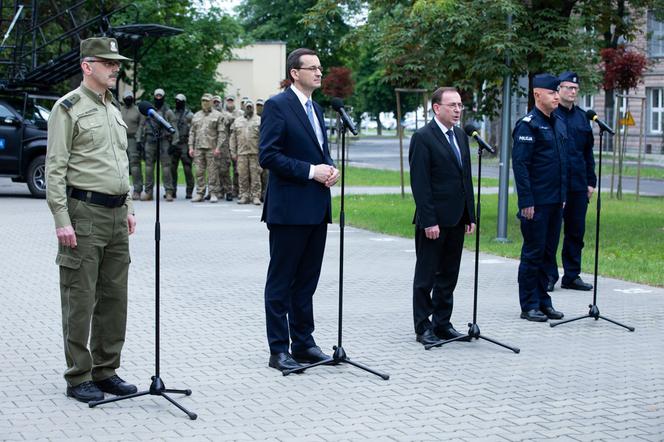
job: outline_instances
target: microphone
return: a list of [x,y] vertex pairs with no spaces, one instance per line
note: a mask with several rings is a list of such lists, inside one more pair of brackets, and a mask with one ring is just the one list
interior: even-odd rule
[[158,113],[150,102],[146,101],[141,101],[138,106],[140,113],[155,120],[165,129],[172,134],[176,131],[171,124],[167,121],[160,115]]
[[612,135],[616,134],[615,133],[606,123],[599,119],[599,118],[594,110],[590,109],[586,111],[586,115],[588,119],[597,123],[601,130],[608,132]]
[[333,97],[331,101],[331,105],[333,109],[339,113],[344,125],[348,128],[353,135],[357,135],[357,131],[351,119],[344,108],[344,104],[342,99],[337,97]]
[[479,145],[481,149],[486,149],[490,154],[495,154],[495,149],[492,147],[481,138],[478,132],[478,128],[471,123],[465,124],[464,130],[467,135],[475,139]]

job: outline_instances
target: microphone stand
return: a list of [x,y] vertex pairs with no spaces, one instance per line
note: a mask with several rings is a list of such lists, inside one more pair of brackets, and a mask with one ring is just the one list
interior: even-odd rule
[[600,237],[601,192],[602,164],[602,146],[605,130],[599,125],[600,132],[599,137],[599,164],[597,181],[598,185],[597,190],[596,219],[595,251],[594,264],[594,276],[593,299],[592,304],[589,305],[589,310],[588,314],[574,318],[550,323],[550,327],[554,327],[563,324],[586,318],[594,318],[596,321],[601,319],[625,328],[631,332],[635,331],[634,327],[628,326],[608,318],[601,315],[597,303],[598,268],[599,245]]
[[468,324],[469,329],[466,334],[446,340],[442,340],[436,343],[424,345],[427,351],[433,347],[439,347],[451,342],[463,340],[469,341],[473,339],[483,339],[487,341],[510,350],[517,354],[520,353],[520,349],[502,343],[485,336],[481,334],[480,329],[477,323],[477,312],[479,261],[480,227],[481,217],[481,182],[482,160],[482,154],[483,150],[482,146],[478,142],[478,179],[477,183],[476,226],[474,282],[473,317],[473,322]]
[[156,199],[155,242],[155,373],[151,378],[152,381],[149,390],[142,391],[132,394],[124,396],[118,396],[111,398],[98,401],[89,401],[89,407],[92,408],[98,405],[129,399],[150,394],[163,397],[185,413],[192,420],[197,420],[197,414],[189,411],[174,400],[167,393],[183,394],[187,396],[193,394],[190,389],[181,390],[177,389],[167,389],[164,384],[160,376],[160,263],[160,200],[159,196],[160,180],[161,142],[160,144],[161,127],[156,123],[152,128],[152,133],[157,141],[156,182],[157,195]]
[[348,357],[342,345],[343,294],[343,271],[345,214],[344,210],[345,170],[345,155],[346,151],[345,142],[347,128],[342,119],[340,132],[342,141],[341,148],[341,182],[340,215],[339,223],[340,231],[340,250],[339,273],[339,291],[338,324],[338,343],[333,348],[334,352],[332,357],[328,359],[314,363],[305,365],[301,368],[283,371],[283,375],[286,376],[292,373],[300,373],[310,368],[321,365],[346,363],[378,376],[385,380],[389,380],[389,375],[374,370],[366,366],[352,360]]

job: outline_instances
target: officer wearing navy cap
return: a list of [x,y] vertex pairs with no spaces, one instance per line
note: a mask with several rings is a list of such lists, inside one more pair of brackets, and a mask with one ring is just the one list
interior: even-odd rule
[[[576,73],[567,70],[559,76],[560,84],[560,104],[554,113],[564,121],[567,128],[567,143],[566,148],[567,154],[568,172],[566,204],[563,210],[564,230],[564,237],[562,251],[562,261],[564,272],[561,283],[562,288],[587,291],[592,289],[592,285],[583,281],[580,277],[581,267],[581,253],[584,246],[585,221],[589,201],[595,189],[597,181],[594,168],[594,160],[593,151],[594,139],[591,127],[584,110],[575,105],[576,100],[579,89],[579,79]],[[559,276],[555,254],[545,265],[549,278],[547,290],[552,291]]]
[[559,79],[551,74],[538,74],[533,79],[533,92],[536,106],[524,117],[517,122],[513,131],[513,170],[517,191],[520,224],[523,240],[518,276],[521,318],[531,321],[544,322],[550,319],[562,319],[563,313],[553,309],[551,297],[546,291],[548,280],[544,265],[555,256],[559,238],[562,218],[562,209],[566,198],[567,170],[565,149],[566,137],[565,123],[554,112],[559,103]]

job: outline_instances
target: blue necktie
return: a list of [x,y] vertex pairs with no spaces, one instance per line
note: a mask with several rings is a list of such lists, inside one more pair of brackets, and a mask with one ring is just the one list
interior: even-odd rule
[[315,116],[314,118],[313,108],[311,100],[307,100],[305,104],[308,118],[309,118],[310,123],[315,134],[317,135],[315,122],[314,120]]
[[460,166],[462,165],[460,154],[459,150],[456,148],[454,140],[454,133],[452,129],[451,129],[447,131],[447,132],[449,143],[455,155]]

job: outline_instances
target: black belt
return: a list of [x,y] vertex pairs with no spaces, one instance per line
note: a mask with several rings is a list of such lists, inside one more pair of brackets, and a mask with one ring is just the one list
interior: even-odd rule
[[87,191],[70,187],[67,192],[70,197],[93,204],[103,206],[109,208],[115,208],[123,206],[125,203],[127,195],[110,195],[91,191]]

